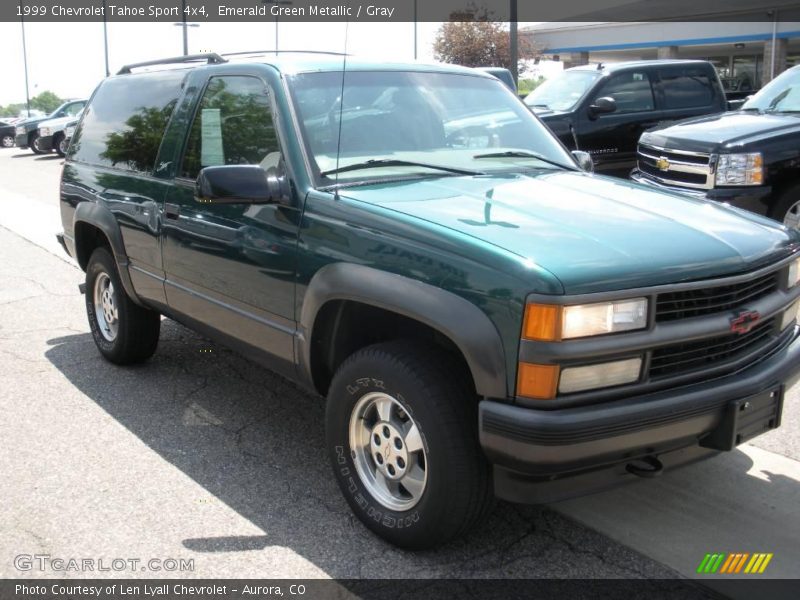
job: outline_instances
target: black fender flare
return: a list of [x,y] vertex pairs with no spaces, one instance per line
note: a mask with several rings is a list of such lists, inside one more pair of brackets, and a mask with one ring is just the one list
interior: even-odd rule
[[78,223],[84,223],[93,226],[100,230],[109,241],[111,248],[125,292],[137,304],[144,306],[134,289],[128,268],[130,263],[126,253],[121,231],[118,223],[112,212],[106,207],[96,202],[86,202],[78,203],[73,218],[73,230],[75,238],[76,259],[81,269],[85,271],[89,256],[82,257],[79,252],[80,244],[78,237]]
[[478,394],[485,397],[507,398],[505,353],[499,332],[487,315],[469,301],[453,293],[423,282],[400,275],[352,263],[333,263],[325,266],[313,276],[305,293],[300,317],[298,341],[298,359],[301,376],[311,383],[311,338],[317,314],[326,303],[333,300],[350,300],[391,311],[426,324],[449,338],[462,353],[470,369]]

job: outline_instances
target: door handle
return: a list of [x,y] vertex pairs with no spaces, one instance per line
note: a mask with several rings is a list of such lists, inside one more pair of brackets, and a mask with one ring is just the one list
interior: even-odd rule
[[176,204],[166,203],[165,206],[165,216],[170,219],[178,219],[180,215],[180,206]]

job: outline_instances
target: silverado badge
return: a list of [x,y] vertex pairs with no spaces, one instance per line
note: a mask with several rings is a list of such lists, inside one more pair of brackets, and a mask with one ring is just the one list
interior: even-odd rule
[[655,164],[657,168],[663,171],[667,171],[668,170],[670,166],[670,162],[669,161],[666,157],[662,156],[657,159]]
[[760,314],[756,311],[750,311],[746,310],[740,312],[734,317],[730,319],[730,328],[733,333],[744,334],[750,332],[760,320]]

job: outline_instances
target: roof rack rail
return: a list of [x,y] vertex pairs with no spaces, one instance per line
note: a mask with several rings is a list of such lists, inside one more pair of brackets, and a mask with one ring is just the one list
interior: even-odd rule
[[263,50],[243,51],[224,53],[221,55],[222,57],[263,54],[314,54],[340,56],[349,56],[348,54],[340,52],[332,51],[308,50],[278,50],[273,49],[269,50]]
[[201,61],[205,60],[207,64],[220,64],[228,62],[223,57],[216,53],[206,53],[161,59],[130,64],[124,66],[118,71],[117,75],[130,74],[132,69],[151,66],[171,64],[177,64]]

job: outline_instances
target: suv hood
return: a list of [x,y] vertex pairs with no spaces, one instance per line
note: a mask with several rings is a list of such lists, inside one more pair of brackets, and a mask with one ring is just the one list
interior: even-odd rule
[[560,280],[567,295],[630,288],[717,277],[747,271],[779,259],[800,248],[800,234],[765,218],[714,203],[606,177],[567,171],[540,171],[536,174],[441,178],[433,180],[383,184],[340,190],[347,198],[396,211],[430,223],[431,228],[444,227],[486,242],[488,252],[501,250],[522,258],[524,263],[546,269]]
[[679,149],[704,152],[715,152],[727,146],[741,146],[779,134],[800,132],[800,117],[796,114],[760,114],[752,112],[733,111],[716,115],[691,119],[653,129],[643,134],[640,142],[670,149]]
[[53,119],[47,119],[39,123],[38,126],[40,128],[48,127],[52,129],[60,130],[65,128],[67,124],[77,119],[76,116],[69,116]]

